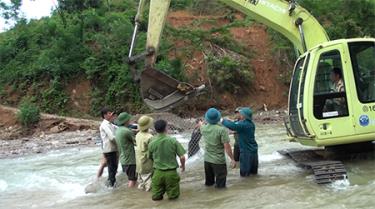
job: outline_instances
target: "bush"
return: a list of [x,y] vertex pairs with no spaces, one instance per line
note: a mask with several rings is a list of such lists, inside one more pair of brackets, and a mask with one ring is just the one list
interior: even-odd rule
[[178,80],[183,81],[187,81],[186,76],[184,72],[183,65],[180,59],[167,60],[166,58],[161,60],[157,63],[156,62],[155,68],[166,73],[168,75]]
[[220,91],[224,92],[235,93],[233,94],[239,93],[243,86],[247,86],[251,85],[251,82],[253,78],[253,74],[250,68],[251,67],[247,65],[242,61],[236,60],[228,56],[225,56],[221,58],[218,58],[214,56],[210,56],[208,59],[208,75],[211,80],[214,87]]
[[33,125],[34,125],[39,122],[40,118],[40,112],[39,107],[32,103],[28,101],[25,101],[21,103],[17,117],[18,121],[25,127],[30,127]]

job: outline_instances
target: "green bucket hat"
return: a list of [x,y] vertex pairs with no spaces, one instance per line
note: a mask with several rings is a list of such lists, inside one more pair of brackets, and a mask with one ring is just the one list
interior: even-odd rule
[[252,120],[252,114],[253,114],[251,109],[247,107],[243,107],[245,108],[242,108],[239,110],[240,114],[246,118],[248,120]]
[[221,117],[221,115],[220,111],[219,111],[215,108],[210,108],[205,114],[205,120],[210,124],[216,124],[220,121]]
[[121,112],[123,113],[120,113],[115,121],[115,124],[118,125],[124,125],[124,123],[128,122],[132,117],[133,116],[125,112]]
[[140,131],[144,131],[148,129],[153,125],[153,120],[154,122],[153,118],[152,118],[148,116],[144,115],[145,116],[141,116],[138,121],[138,124]]

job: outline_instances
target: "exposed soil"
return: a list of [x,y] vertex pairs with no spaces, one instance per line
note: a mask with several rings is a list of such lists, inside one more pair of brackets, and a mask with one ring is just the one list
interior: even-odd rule
[[[223,109],[232,109],[238,106],[249,106],[257,110],[274,109],[284,108],[287,103],[287,95],[288,87],[279,79],[282,71],[284,68],[277,63],[280,63],[272,55],[272,44],[267,34],[265,26],[255,24],[250,27],[242,27],[232,28],[230,31],[234,38],[255,53],[249,64],[253,70],[255,77],[251,86],[244,86],[241,95],[234,95],[227,93],[220,93],[212,91],[214,95],[208,95],[204,103],[199,101],[193,104],[194,108],[198,110],[204,109],[211,106],[217,106]],[[170,52],[170,58],[178,58],[182,59],[185,65],[185,71],[191,83],[197,85],[204,83],[209,86],[210,84],[207,74],[207,65],[204,52],[197,50],[192,52],[190,56],[186,56],[183,52],[185,48],[190,47],[191,43],[185,40],[175,40],[176,50]],[[172,27],[179,28],[197,27],[204,30],[208,30],[214,27],[222,26],[230,22],[222,16],[199,16],[193,15],[186,11],[178,11],[169,13],[168,22]],[[197,20],[210,20],[198,25]],[[234,16],[238,19],[244,18],[240,13]]]
[[90,110],[91,96],[90,98],[91,88],[90,82],[86,79],[81,77],[72,81],[68,84],[66,89],[67,93],[69,96],[70,100],[68,105],[73,109],[78,112],[84,113],[88,113]]
[[272,46],[265,28],[266,27],[254,24],[252,28],[233,28],[231,32],[235,38],[254,50],[256,54],[250,63],[255,74],[254,82],[248,90],[248,97],[246,97],[240,102],[245,104],[248,103],[253,104],[257,107],[263,107],[264,104],[270,108],[282,108],[287,102],[287,94],[288,88],[278,78],[280,78],[282,66],[278,66],[276,61],[271,52]]
[[22,127],[17,121],[17,116],[18,109],[4,106],[0,106],[0,139],[5,139],[9,140],[26,136],[37,136],[57,133],[69,131],[86,130],[91,130],[96,129],[101,121],[64,117],[55,115],[45,114],[41,114],[41,118],[38,124],[34,125],[33,127],[27,128]]

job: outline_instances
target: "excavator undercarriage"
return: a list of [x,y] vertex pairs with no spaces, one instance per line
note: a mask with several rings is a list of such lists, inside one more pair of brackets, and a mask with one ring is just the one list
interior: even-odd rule
[[358,143],[354,144],[342,145],[332,147],[311,149],[289,149],[277,151],[281,154],[290,158],[299,166],[307,169],[311,169],[313,173],[315,182],[318,184],[326,184],[331,183],[337,180],[341,180],[348,179],[348,175],[345,167],[343,162],[352,160],[361,159],[375,159],[375,142],[366,142],[362,143]]

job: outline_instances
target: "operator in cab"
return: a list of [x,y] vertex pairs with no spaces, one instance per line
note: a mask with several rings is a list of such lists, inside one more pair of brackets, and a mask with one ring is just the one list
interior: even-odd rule
[[344,92],[345,90],[344,84],[343,80],[342,71],[340,68],[334,67],[332,71],[330,77],[333,84],[331,90],[331,92]]
[[[337,116],[347,115],[346,99],[343,97],[334,97],[336,98],[329,99],[327,100],[324,108],[324,112],[336,112]],[[331,82],[332,82],[330,90],[331,93],[336,93],[345,92],[345,86],[344,84],[342,71],[339,67],[334,67],[331,72],[330,77]]]

